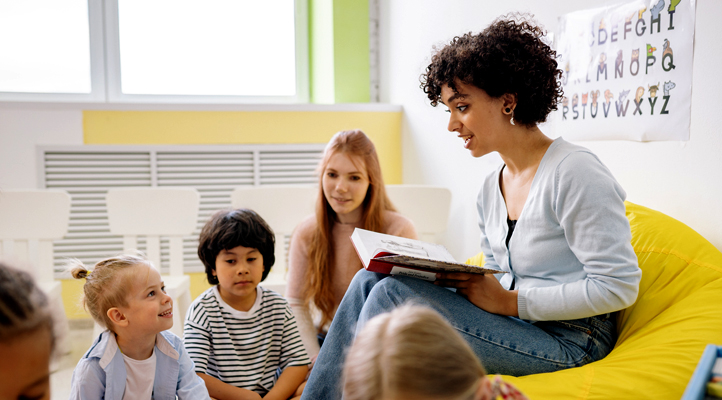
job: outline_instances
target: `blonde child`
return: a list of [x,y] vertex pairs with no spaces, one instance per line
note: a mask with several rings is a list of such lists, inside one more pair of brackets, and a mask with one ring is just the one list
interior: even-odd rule
[[50,374],[49,365],[54,345],[53,323],[45,294],[37,287],[28,273],[10,267],[0,263],[0,361],[0,399],[30,399],[45,400],[50,398]]
[[234,399],[269,399],[284,400],[301,394],[301,386],[307,374],[310,361],[301,341],[293,313],[285,299],[277,293],[257,286],[265,279],[274,263],[274,233],[264,220],[251,209],[219,210],[203,227],[199,240],[198,254],[205,267],[208,282],[214,285],[203,293],[192,303],[186,316],[184,335],[185,346],[195,363],[197,373],[205,382],[211,396],[219,400]]
[[369,320],[355,339],[346,358],[347,362],[344,368],[344,400],[400,400],[404,399],[427,400],[478,400],[503,399],[526,400],[525,396],[509,384],[502,381],[498,375],[491,379],[487,377],[483,367],[469,346],[442,316],[430,308],[412,305],[404,305],[388,313],[379,315]]
[[150,399],[161,400],[208,399],[209,395],[203,382],[194,372],[193,362],[185,351],[181,339],[167,330],[172,327],[173,302],[166,293],[160,274],[144,257],[132,255],[123,255],[99,261],[90,272],[80,261],[73,261],[70,270],[74,279],[85,279],[83,303],[85,308],[97,323],[106,328],[79,362],[73,373],[70,399],[102,399],[109,400]]

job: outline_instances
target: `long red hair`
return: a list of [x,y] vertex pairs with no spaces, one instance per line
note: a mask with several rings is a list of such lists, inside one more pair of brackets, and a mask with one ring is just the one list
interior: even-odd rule
[[323,158],[318,166],[319,182],[319,192],[317,197],[315,215],[316,213],[317,228],[313,234],[309,250],[309,273],[304,292],[304,299],[306,303],[312,302],[321,312],[320,328],[332,320],[334,311],[337,305],[331,287],[334,276],[330,261],[334,256],[334,246],[332,232],[332,227],[336,220],[336,214],[327,201],[323,191],[323,175],[333,154],[342,153],[350,157],[354,161],[359,160],[363,162],[369,179],[369,186],[364,200],[361,206],[363,210],[361,224],[363,229],[374,231],[380,231],[384,225],[383,215],[385,210],[396,211],[387,196],[379,162],[375,147],[371,140],[361,130],[351,130],[336,133],[332,138],[325,149]]

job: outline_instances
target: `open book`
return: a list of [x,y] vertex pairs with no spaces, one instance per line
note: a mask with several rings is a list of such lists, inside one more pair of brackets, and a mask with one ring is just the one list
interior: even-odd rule
[[504,273],[504,271],[455,262],[453,257],[444,246],[416,240],[374,232],[362,229],[356,228],[351,237],[352,242],[366,270],[375,272],[394,275],[404,275],[431,281],[435,281],[437,272],[459,272],[479,274],[489,274]]

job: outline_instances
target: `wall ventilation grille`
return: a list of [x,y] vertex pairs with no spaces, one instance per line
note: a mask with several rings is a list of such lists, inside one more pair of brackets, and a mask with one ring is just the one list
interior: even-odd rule
[[[314,184],[318,181],[315,169],[321,157],[325,144],[295,144],[289,145],[169,146],[42,146],[38,148],[41,165],[40,187],[68,190],[72,198],[70,223],[68,235],[54,244],[56,277],[65,277],[62,271],[66,258],[77,258],[90,267],[99,260],[122,252],[122,238],[109,233],[105,196],[109,188],[139,186],[183,186],[196,188],[201,196],[198,224],[196,233],[184,239],[185,269],[189,272],[203,271],[203,267],[196,254],[198,235],[203,224],[214,211],[231,206],[230,195],[234,188],[247,185]],[[161,241],[161,270],[167,273],[168,253],[168,241]],[[140,251],[144,250],[145,242],[141,239],[139,243]]]

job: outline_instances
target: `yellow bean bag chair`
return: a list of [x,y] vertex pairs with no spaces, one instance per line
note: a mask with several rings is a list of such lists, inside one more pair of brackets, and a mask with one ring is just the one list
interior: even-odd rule
[[[604,359],[579,368],[515,378],[505,375],[504,380],[515,385],[532,400],[550,399],[601,400],[632,399],[680,399],[707,343],[722,345],[722,253],[700,235],[682,223],[659,212],[626,201],[626,213],[631,225],[632,244],[643,273],[637,300],[634,305],[618,313],[619,338],[613,351]],[[483,259],[480,254],[468,261],[480,265]]]

